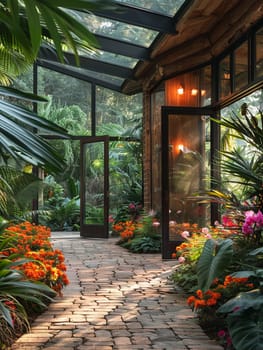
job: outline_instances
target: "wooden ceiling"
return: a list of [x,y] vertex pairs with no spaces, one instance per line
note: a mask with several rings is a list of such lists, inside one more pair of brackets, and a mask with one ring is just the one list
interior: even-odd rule
[[150,60],[139,63],[135,70],[135,80],[127,81],[123,89],[123,92],[130,94],[143,89],[148,90],[154,87],[162,80],[198,66],[209,61],[223,52],[237,40],[247,33],[250,28],[260,20],[263,20],[263,0],[194,0],[192,4],[180,19],[176,22],[176,34],[172,35],[168,34],[161,36],[154,46],[151,52]]

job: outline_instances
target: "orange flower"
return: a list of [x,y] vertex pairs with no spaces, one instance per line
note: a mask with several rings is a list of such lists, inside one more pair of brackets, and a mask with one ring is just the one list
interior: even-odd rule
[[8,227],[3,234],[6,238],[10,237],[15,240],[16,246],[5,249],[4,252],[0,252],[0,254],[7,256],[14,254],[18,257],[24,256],[25,258],[29,258],[34,260],[18,266],[15,268],[23,271],[26,277],[31,280],[42,281],[61,294],[61,289],[70,282],[69,281],[65,273],[66,269],[63,253],[58,249],[54,250],[49,239],[51,233],[50,228],[43,226],[33,224],[29,222],[24,222],[17,225],[12,225]]

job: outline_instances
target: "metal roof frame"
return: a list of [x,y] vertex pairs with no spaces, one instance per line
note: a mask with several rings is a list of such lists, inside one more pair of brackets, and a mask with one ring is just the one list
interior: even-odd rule
[[[174,16],[165,15],[134,6],[125,4],[118,4],[118,11],[93,11],[92,13],[98,16],[128,24],[145,28],[151,30],[157,31],[157,34],[151,45],[148,48],[134,43],[116,39],[99,34],[94,34],[100,46],[100,50],[114,54],[128,57],[138,60],[133,69],[122,65],[106,62],[93,58],[86,57],[80,54],[80,67],[83,71],[77,71],[76,61],[73,54],[69,53],[65,53],[65,64],[59,63],[54,49],[48,46],[43,46],[40,51],[38,59],[36,63],[40,66],[83,80],[120,92],[122,91],[122,86],[125,86],[129,80],[136,80],[134,77],[136,68],[140,62],[150,60],[150,54],[155,44],[164,33],[176,34],[176,23],[193,1],[194,0],[186,0]],[[113,82],[109,80],[100,79],[99,74],[104,74],[123,79],[121,84]],[[88,71],[98,72],[98,77],[89,75]],[[85,74],[85,68],[87,71]]]

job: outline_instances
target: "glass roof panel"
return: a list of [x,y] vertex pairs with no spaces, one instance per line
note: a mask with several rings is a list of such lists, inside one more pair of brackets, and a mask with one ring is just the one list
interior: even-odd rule
[[149,47],[159,33],[156,31],[132,25],[101,17],[88,13],[77,11],[70,11],[71,14],[89,28],[90,31],[94,34],[98,34],[102,35],[119,40],[125,41],[146,47]]
[[137,59],[131,58],[129,57],[116,54],[100,50],[99,50],[93,54],[87,51],[80,49],[79,50],[79,54],[84,57],[86,57],[104,62],[113,64],[118,65],[129,68],[134,68],[138,61]]
[[167,15],[174,16],[175,14],[186,0],[169,0],[171,1],[163,0],[118,0],[117,2],[139,7],[145,9],[163,14]]
[[114,76],[106,74],[93,71],[90,70],[71,66],[69,70],[74,71],[78,73],[82,73],[82,74],[98,80],[105,81],[103,82],[111,83],[118,86],[121,86],[125,79]]

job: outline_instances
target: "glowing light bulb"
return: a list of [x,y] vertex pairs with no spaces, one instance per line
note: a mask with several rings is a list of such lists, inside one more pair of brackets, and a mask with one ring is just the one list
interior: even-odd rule
[[184,145],[183,144],[179,144],[178,146],[178,150],[183,152],[184,150]]
[[177,90],[177,92],[179,95],[183,95],[184,93],[184,89],[181,85]]

